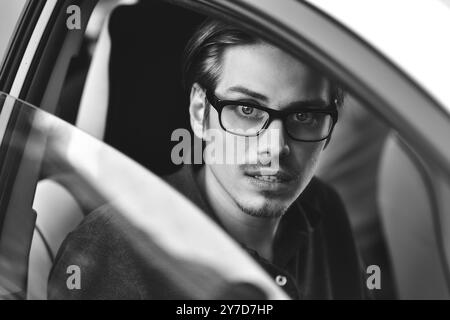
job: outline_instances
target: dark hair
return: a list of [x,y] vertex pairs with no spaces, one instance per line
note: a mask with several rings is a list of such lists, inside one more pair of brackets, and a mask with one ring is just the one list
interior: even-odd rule
[[[186,46],[183,59],[183,85],[186,91],[189,91],[194,83],[199,83],[202,87],[213,90],[216,88],[220,76],[221,68],[221,61],[224,50],[229,46],[240,45],[249,45],[253,44],[264,43],[265,41],[255,36],[249,34],[234,26],[227,23],[209,18],[202,23],[190,39]],[[331,99],[337,101],[337,105],[342,106],[344,95],[342,88],[331,81]]]

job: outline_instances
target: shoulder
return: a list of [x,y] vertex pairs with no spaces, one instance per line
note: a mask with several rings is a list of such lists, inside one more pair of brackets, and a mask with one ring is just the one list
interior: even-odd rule
[[[130,270],[129,265],[132,261],[129,256],[129,244],[124,240],[123,233],[127,230],[127,225],[114,208],[106,204],[88,215],[80,225],[66,237],[59,250],[54,262],[49,278],[49,299],[66,299],[96,299],[121,298],[121,293],[115,288],[121,288],[128,298],[139,298],[139,293],[133,283],[133,274],[125,271]],[[68,275],[67,271],[70,266],[76,266],[81,275],[82,290],[68,290],[66,283]]]
[[331,277],[336,297],[348,299],[360,299],[364,297],[364,283],[361,271],[361,263],[348,215],[343,202],[336,190],[331,186],[317,178],[313,178],[302,196],[303,205],[311,209],[310,211],[320,215],[320,223],[319,232],[315,234],[323,243],[327,249],[327,260],[332,267]]
[[301,195],[301,200],[313,203],[319,202],[324,203],[321,201],[331,201],[335,203],[343,203],[339,195],[335,189],[330,185],[326,183],[317,177],[313,177],[312,179]]
[[82,222],[74,231],[70,232],[62,244],[58,255],[63,254],[69,248],[79,247],[85,249],[82,251],[91,251],[102,250],[123,245],[124,243],[123,239],[121,235],[126,227],[125,219],[120,217],[120,214],[110,205],[104,205],[87,215]]
[[194,165],[183,165],[182,167],[173,173],[162,177],[163,180],[176,189],[183,193],[185,193],[190,190],[195,189]]
[[321,224],[338,219],[341,225],[344,229],[349,230],[349,223],[347,213],[343,202],[337,191],[331,186],[318,178],[314,177],[302,193],[298,199],[301,206],[308,209],[306,211],[311,222],[318,223],[320,220]]
[[338,234],[347,238],[349,242],[353,242],[353,235],[348,214],[342,199],[336,190],[331,186],[318,178],[314,177],[304,191],[299,199],[302,206],[311,209],[307,211],[315,212],[317,217],[314,219],[319,220],[324,230],[328,235],[333,234]]

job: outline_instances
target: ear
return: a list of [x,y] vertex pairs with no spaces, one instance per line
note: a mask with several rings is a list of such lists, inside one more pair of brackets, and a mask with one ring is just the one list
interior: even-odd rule
[[190,121],[191,127],[194,133],[199,139],[203,139],[204,118],[206,106],[205,92],[202,88],[198,83],[194,83],[191,89],[190,96],[190,105],[189,109],[190,117]]

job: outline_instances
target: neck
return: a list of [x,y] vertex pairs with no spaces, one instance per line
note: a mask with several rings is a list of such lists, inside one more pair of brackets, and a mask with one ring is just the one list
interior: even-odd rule
[[235,240],[256,251],[261,256],[270,261],[273,259],[273,245],[274,239],[280,218],[265,218],[252,216],[242,211],[236,203],[217,180],[217,179],[206,164],[201,169],[196,177],[199,185],[212,209],[226,230]]

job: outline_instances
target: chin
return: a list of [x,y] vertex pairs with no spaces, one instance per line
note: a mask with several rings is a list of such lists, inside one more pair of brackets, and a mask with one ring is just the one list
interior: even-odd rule
[[265,218],[277,218],[282,217],[289,207],[291,202],[282,201],[280,200],[267,198],[253,199],[253,201],[249,201],[249,197],[245,199],[241,199],[236,201],[237,204],[243,212],[251,216]]

